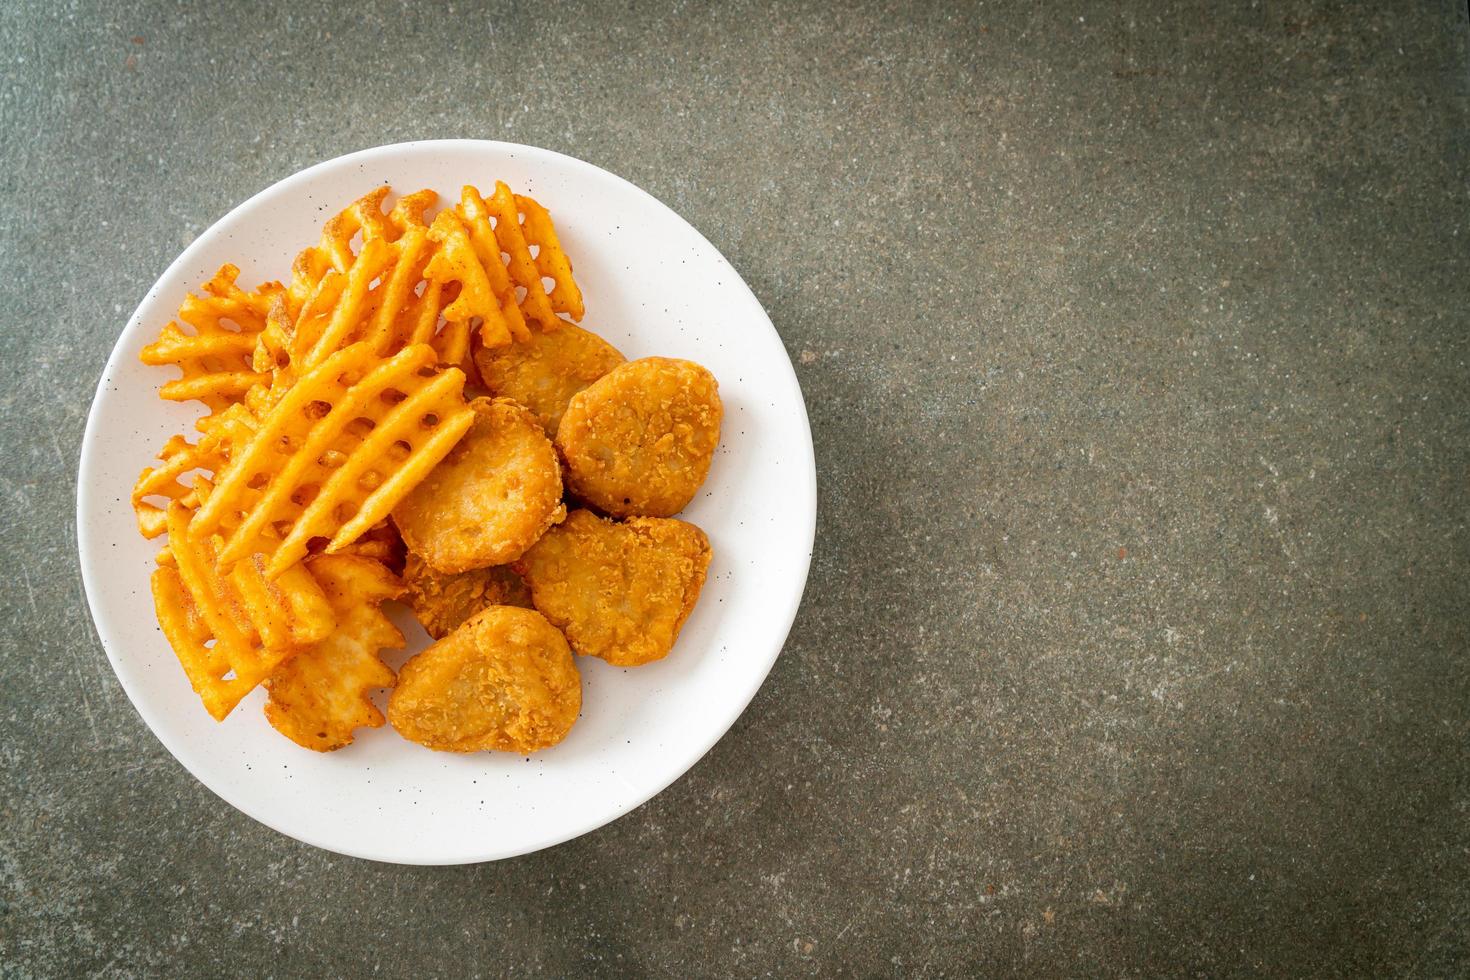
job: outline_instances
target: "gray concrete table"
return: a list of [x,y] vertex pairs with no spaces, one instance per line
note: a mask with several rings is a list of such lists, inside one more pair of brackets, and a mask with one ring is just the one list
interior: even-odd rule
[[[1104,4],[699,4],[420,9],[411,4],[0,4],[0,406],[0,537],[8,571],[0,652],[0,975],[804,976],[1460,974],[1470,969],[1470,536],[1470,37],[1463,0],[1402,4]],[[340,858],[281,837],[220,803],[170,758],[132,710],[96,642],[78,585],[73,518],[77,449],[94,382],[128,312],[189,239],[254,191],[317,160],[378,143],[441,136],[496,137],[561,149],[626,176],[679,210],[729,257],[766,305],[797,366],[813,422],[821,484],[819,538],[805,603],[776,671],[736,727],[688,776],[646,806],[593,835],[523,859],[460,869],[405,869]]]

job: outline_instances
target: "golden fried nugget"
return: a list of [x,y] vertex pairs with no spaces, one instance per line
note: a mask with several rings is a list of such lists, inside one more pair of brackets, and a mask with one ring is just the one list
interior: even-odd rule
[[717,383],[708,370],[690,361],[652,357],[629,362],[614,369],[573,398],[559,424],[555,442],[567,465],[567,484],[572,493],[603,512],[615,516],[672,516],[688,504],[706,477],[719,437],[722,409]]
[[481,610],[494,605],[507,605],[533,609],[529,591],[522,579],[507,566],[501,565],[454,574],[438,573],[417,555],[409,554],[405,562],[404,579],[407,589],[403,599],[412,609],[417,619],[431,637],[440,640]]
[[477,614],[448,636],[408,661],[402,668],[388,707],[389,722],[407,739],[437,750],[464,752],[494,750],[527,753],[554,745],[564,738],[576,720],[581,706],[581,680],[564,636],[537,611],[507,606],[493,606]]
[[394,672],[379,659],[379,650],[404,646],[404,637],[380,609],[381,603],[402,593],[403,585],[383,564],[366,557],[339,555],[313,555],[304,566],[321,585],[338,617],[335,628],[324,640],[279,664],[265,682],[270,697],[264,711],[271,726],[301,746],[323,753],[352,743],[356,727],[382,727],[384,718],[371,699],[370,690],[394,686]]
[[624,362],[624,356],[599,336],[563,319],[558,329],[532,333],[527,341],[497,348],[481,347],[474,352],[474,362],[485,385],[492,394],[513,399],[529,409],[539,418],[549,437],[554,437],[561,418],[573,396]]
[[681,628],[697,601],[713,554],[706,536],[697,526],[676,519],[632,518],[622,523],[604,519],[583,508],[572,512],[563,524],[549,531],[513,568],[527,580],[536,608],[565,632],[576,653],[598,657],[616,666],[635,666],[659,660],[671,651]]
[[470,404],[475,420],[467,433],[431,473],[393,509],[393,518],[410,550],[424,558],[437,572],[454,573],[506,563],[521,556],[549,527],[565,518],[560,470],[556,453],[532,413],[508,399],[477,399]]

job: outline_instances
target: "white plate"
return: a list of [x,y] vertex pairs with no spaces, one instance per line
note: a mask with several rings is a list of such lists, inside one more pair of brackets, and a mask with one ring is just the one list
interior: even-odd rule
[[[97,389],[83,443],[79,477],[78,532],[81,565],[91,612],[113,668],[145,722],[183,765],[222,799],[282,833],[323,848],[368,859],[417,864],[470,863],[528,853],[588,832],[637,807],[686,771],[726,732],[766,677],[786,638],[804,588],[815,527],[815,467],[808,420],[794,370],[769,319],[744,282],[712,245],[674,212],[632,184],[589,164],[544,149],[468,139],[377,147],[320,164],[271,186],[229,213],[190,245],[148,292],[116,344]],[[287,278],[294,253],[315,240],[326,218],[372,187],[388,182],[399,193],[430,186],[452,203],[465,182],[488,191],[499,178],[550,209],[587,300],[585,324],[633,358],[656,355],[690,358],[709,367],[719,380],[726,412],[721,444],[707,483],[683,516],[708,532],[715,553],[707,585],[671,656],[658,663],[627,671],[582,657],[583,715],[563,744],[527,758],[497,753],[462,755],[431,752],[400,738],[390,727],[360,731],[357,743],[328,755],[304,750],[275,732],[262,717],[263,692],[256,690],[221,724],[208,717],[155,623],[148,582],[159,543],[140,539],[128,501],[131,484],[170,434],[191,431],[201,406],[161,402],[156,391],[171,372],[141,365],[137,354],[173,316],[183,296],[228,261],[240,266],[242,285]],[[409,637],[410,651],[387,658],[394,667],[428,640],[401,608],[394,616]]]

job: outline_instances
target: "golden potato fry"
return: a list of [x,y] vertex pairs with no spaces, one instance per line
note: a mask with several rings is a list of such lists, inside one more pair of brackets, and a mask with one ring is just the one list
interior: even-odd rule
[[567,485],[574,495],[609,515],[669,517],[685,508],[706,477],[719,437],[722,409],[716,381],[708,370],[690,361],[662,358],[644,358],[619,366],[572,398],[559,424],[555,442],[567,465]]
[[319,555],[309,558],[303,565],[320,584],[337,615],[337,626],[324,640],[279,664],[264,683],[270,695],[264,711],[271,725],[295,743],[318,752],[331,751],[352,743],[356,727],[382,727],[385,718],[371,700],[371,690],[394,686],[394,672],[379,659],[379,650],[404,646],[404,637],[380,609],[382,601],[400,595],[404,586],[382,563],[363,557],[343,555]]
[[238,268],[226,263],[203,287],[204,296],[187,295],[177,314],[191,332],[187,332],[173,321],[163,328],[158,339],[140,352],[142,363],[157,366],[173,365],[181,368],[182,376],[163,385],[159,394],[163,399],[178,401],[200,400],[215,414],[240,401],[251,387],[269,380],[269,375],[253,370],[252,355],[272,301],[283,294],[284,289],[278,282],[265,283],[249,294],[237,286]]
[[437,572],[452,573],[502,564],[519,557],[551,526],[565,518],[560,468],[554,449],[530,411],[506,399],[478,399],[470,404],[475,421],[464,437],[424,481],[397,505],[392,516],[410,550],[424,558]]
[[[497,180],[494,193],[486,200],[474,186],[463,186],[460,204],[437,215],[429,236],[440,248],[423,273],[431,285],[448,289],[456,285],[460,292],[441,312],[450,326],[459,326],[466,337],[471,320],[481,321],[480,338],[489,347],[527,339],[528,320],[549,331],[557,328],[559,312],[579,321],[584,311],[582,296],[547,210],[532,198],[512,194],[508,186]],[[544,284],[548,279],[554,284],[549,294]]]
[[532,411],[538,418],[549,436],[554,438],[561,418],[573,396],[625,361],[623,355],[599,336],[563,320],[560,327],[552,331],[534,333],[524,342],[495,348],[481,347],[474,352],[474,362],[486,387],[492,394],[513,399]]
[[513,568],[525,578],[537,609],[564,631],[576,653],[598,657],[616,666],[636,666],[663,658],[670,652],[703,587],[712,554],[707,536],[695,525],[674,519],[633,518],[621,523],[603,519],[583,508],[572,512],[563,524],[550,530]]
[[194,516],[182,503],[173,502],[167,511],[168,548],[160,553],[151,584],[159,625],[210,715],[221,721],[246,695],[271,674],[282,661],[328,636],[336,625],[336,614],[322,587],[302,565],[293,566],[273,581],[265,575],[263,558],[255,554],[226,571],[219,566],[218,555],[222,540],[218,535],[193,536],[191,525]]
[[397,528],[389,518],[377,523],[354,542],[338,550],[335,554],[356,556],[372,559],[381,563],[396,575],[402,576],[405,570],[406,546]]
[[275,577],[306,555],[313,537],[328,537],[327,552],[338,552],[379,522],[433,470],[473,423],[474,417],[460,398],[465,375],[457,369],[432,370],[439,357],[428,344],[413,345],[384,361],[364,342],[334,353],[295,383],[271,409],[244,446],[237,450],[195,519],[195,535],[225,529],[229,535],[219,561],[230,564],[255,552],[268,555],[268,573]]
[[418,555],[408,554],[405,566],[404,578],[407,589],[402,599],[412,608],[417,619],[431,637],[440,640],[481,610],[494,605],[506,605],[533,608],[529,591],[522,579],[507,566],[501,565],[454,574],[437,573]]
[[564,738],[576,720],[581,706],[580,678],[564,636],[537,611],[508,606],[492,606],[404,664],[389,703],[388,720],[405,738],[436,750],[464,752],[491,750],[527,753],[554,745]]
[[434,251],[423,212],[437,200],[437,192],[425,189],[402,197],[388,214],[381,209],[390,188],[379,186],[326,223],[318,244],[301,251],[294,264],[292,282],[262,335],[255,362],[257,370],[271,369],[276,396],[330,355],[354,342],[365,342],[382,358],[412,344],[429,343],[443,353],[445,337],[434,335],[441,307],[441,286],[433,281],[418,289]]

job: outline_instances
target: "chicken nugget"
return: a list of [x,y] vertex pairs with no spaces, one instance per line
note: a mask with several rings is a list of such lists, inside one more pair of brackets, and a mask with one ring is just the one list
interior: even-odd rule
[[536,608],[565,632],[575,652],[597,657],[617,666],[636,666],[661,659],[670,652],[701,591],[712,555],[708,537],[695,525],[674,519],[631,518],[622,523],[600,518],[586,509],[577,509],[562,524],[548,532],[513,568],[527,580]]
[[533,608],[529,591],[523,580],[507,566],[501,565],[454,574],[437,573],[419,556],[411,554],[407,558],[404,571],[405,592],[403,599],[411,608],[417,619],[431,637],[441,639],[481,610],[494,605],[506,605]]
[[549,438],[554,437],[561,418],[572,397],[613,369],[625,362],[624,356],[610,344],[595,334],[563,319],[559,328],[547,332],[533,331],[529,340],[501,347],[476,349],[473,358],[484,385],[494,395],[511,398],[531,410],[539,418]]
[[722,409],[717,382],[708,370],[690,361],[652,357],[629,362],[617,368],[573,397],[558,427],[555,442],[566,463],[568,488],[578,497],[607,514],[618,517],[639,516],[668,517],[685,508],[706,477],[719,437]]
[[387,710],[390,723],[403,737],[436,750],[463,752],[492,750],[527,753],[558,744],[576,721],[581,705],[581,681],[565,637],[537,611],[507,606],[492,606],[477,614],[449,635],[409,660],[401,669]]
[[506,563],[522,555],[550,526],[563,520],[562,485],[558,456],[533,415],[514,401],[498,399],[477,399],[470,403],[476,420],[453,450],[393,509],[393,519],[410,549],[438,572],[454,573]]

